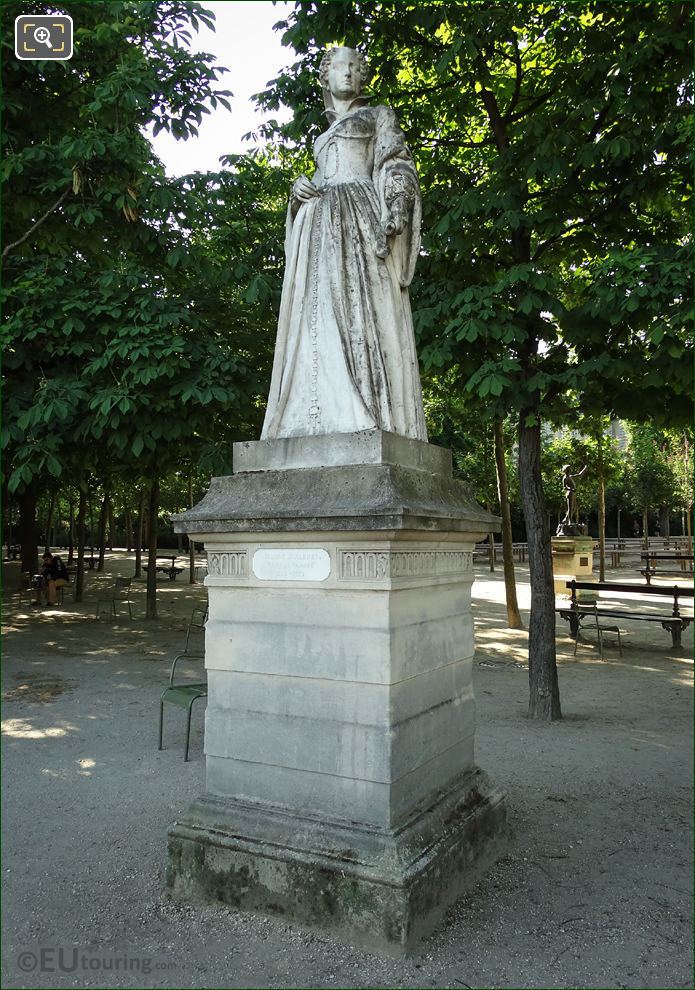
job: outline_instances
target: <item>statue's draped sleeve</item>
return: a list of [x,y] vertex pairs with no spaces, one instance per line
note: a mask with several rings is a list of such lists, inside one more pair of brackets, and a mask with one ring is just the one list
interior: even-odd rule
[[403,232],[389,237],[389,248],[397,267],[401,287],[407,287],[412,281],[420,246],[421,219],[422,215],[420,190],[415,166],[394,112],[390,107],[383,106],[378,108],[374,150],[374,167],[373,182],[379,198],[382,225],[388,221],[394,204],[399,201],[404,205],[407,221]]

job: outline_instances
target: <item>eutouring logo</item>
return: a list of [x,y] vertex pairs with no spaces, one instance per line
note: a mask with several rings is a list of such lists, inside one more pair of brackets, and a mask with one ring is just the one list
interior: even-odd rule
[[133,954],[128,952],[112,953],[87,952],[77,947],[54,946],[19,952],[17,959],[17,965],[19,970],[25,973],[39,973],[43,974],[62,973],[136,973],[148,975],[155,971],[165,971],[175,969],[176,963],[156,960],[150,956]]

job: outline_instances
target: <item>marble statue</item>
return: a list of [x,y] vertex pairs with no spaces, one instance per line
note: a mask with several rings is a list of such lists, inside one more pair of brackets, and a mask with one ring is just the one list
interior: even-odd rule
[[328,51],[321,62],[320,74],[329,126],[314,144],[316,170],[312,180],[303,175],[294,182],[287,216],[286,263],[272,379],[262,439],[269,439],[378,429],[425,441],[427,437],[408,292],[420,246],[421,203],[416,169],[393,110],[387,106],[369,106],[362,92],[367,73],[365,57],[351,48],[337,47]]

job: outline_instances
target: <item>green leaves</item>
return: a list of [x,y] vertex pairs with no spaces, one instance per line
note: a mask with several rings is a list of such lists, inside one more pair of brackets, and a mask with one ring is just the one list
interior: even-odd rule
[[[48,475],[65,477],[90,465],[111,473],[127,470],[135,458],[146,469],[200,457],[223,468],[229,459],[233,431],[247,432],[260,415],[256,398],[270,363],[270,346],[259,332],[260,312],[267,337],[273,333],[270,302],[277,290],[276,259],[285,201],[274,216],[279,188],[286,201],[285,176],[265,182],[272,193],[263,201],[263,171],[258,164],[237,167],[237,185],[227,175],[168,181],[142,132],[150,122],[189,137],[212,104],[227,106],[229,93],[216,85],[223,70],[213,65],[211,56],[186,51],[187,30],[213,21],[198,4],[179,2],[150,3],[94,2],[80,10],[75,57],[64,65],[11,62],[4,75],[4,155],[6,243],[21,240],[8,259],[5,275],[5,418],[3,438],[13,491]],[[254,215],[255,229],[224,217],[218,189],[224,183],[236,196],[240,215]],[[6,42],[10,44],[14,17],[24,7],[9,2],[1,8]],[[242,298],[262,259],[270,259],[254,285],[252,304]],[[24,238],[31,227],[67,189],[67,199]],[[235,255],[243,268],[242,279],[234,283],[229,266]]]

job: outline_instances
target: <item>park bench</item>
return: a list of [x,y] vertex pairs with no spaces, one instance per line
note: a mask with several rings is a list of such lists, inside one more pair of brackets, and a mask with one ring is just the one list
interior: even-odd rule
[[200,661],[204,660],[204,644],[191,647],[191,636],[195,633],[203,632],[208,616],[207,608],[195,608],[192,612],[187,631],[184,651],[174,658],[170,673],[169,684],[162,693],[160,700],[159,727],[159,750],[163,750],[163,716],[165,703],[173,704],[187,710],[187,716],[184,761],[188,761],[192,708],[194,702],[199,698],[207,696],[207,681],[174,680],[178,662],[187,660]]
[[[175,566],[176,556],[172,556],[170,557],[162,558],[159,560],[170,560],[171,564],[165,564],[162,562],[157,561],[155,568],[156,573],[163,573],[167,575],[171,581],[175,580],[178,574],[182,572],[184,568]],[[143,565],[143,570],[148,573],[149,565]]]
[[[681,647],[681,632],[692,623],[692,616],[681,616],[679,605],[679,598],[695,598],[693,588],[675,585],[671,587],[611,582],[580,582],[573,580],[566,582],[566,587],[572,590],[570,603],[557,606],[556,611],[570,625],[570,635],[576,639],[582,621],[589,617],[603,617],[617,618],[627,621],[638,621],[659,622],[663,628],[671,633],[674,650]],[[636,609],[630,609],[623,602],[616,605],[609,602],[603,603],[599,600],[588,602],[578,601],[576,593],[580,590],[589,590],[595,592],[606,591],[618,594],[636,594],[671,599],[671,613],[647,611],[643,606],[638,605]]]
[[[651,576],[686,576],[687,572],[692,570],[692,559],[687,553],[671,553],[650,552],[641,554],[641,559],[646,562],[644,567],[640,568],[640,573],[645,577],[647,584],[651,584]],[[678,562],[678,567],[661,566],[666,562]]]

